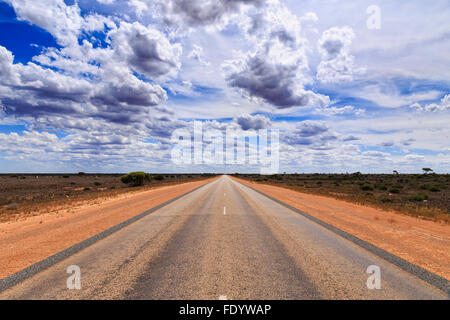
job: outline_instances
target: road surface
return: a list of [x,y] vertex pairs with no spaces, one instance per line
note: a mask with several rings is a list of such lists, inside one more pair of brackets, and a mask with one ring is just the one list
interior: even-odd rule
[[[43,271],[0,293],[0,299],[229,299],[448,299],[447,294],[360,247],[249,188],[224,176],[152,213]],[[369,289],[366,284],[370,274],[366,273],[368,266],[379,266],[382,289]],[[66,269],[73,265],[78,266],[81,272],[81,289],[67,289],[67,279],[71,276]]]

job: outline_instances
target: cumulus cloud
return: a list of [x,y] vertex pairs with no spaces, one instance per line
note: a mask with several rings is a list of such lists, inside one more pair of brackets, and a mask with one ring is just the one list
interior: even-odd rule
[[182,49],[180,44],[171,44],[167,38],[159,31],[150,27],[146,27],[137,22],[131,23],[121,22],[120,27],[107,34],[111,37],[115,51],[121,58],[125,59],[136,72],[141,73],[152,79],[152,78],[167,75],[175,76],[181,65],[180,60]]
[[445,95],[441,100],[440,103],[435,103],[427,104],[423,106],[419,103],[414,103],[409,107],[419,112],[438,112],[443,111],[450,110],[450,94],[447,94],[449,95]]
[[[379,120],[375,126],[369,114],[366,122],[353,116],[363,114],[364,109],[350,105],[330,106],[329,98],[320,94],[323,84],[354,80],[363,71],[357,68],[350,49],[356,36],[350,27],[331,28],[320,34],[318,20],[327,20],[322,10],[309,3],[272,0],[153,0],[99,0],[93,5],[83,1],[47,0],[7,0],[20,20],[45,29],[54,37],[58,46],[49,49],[37,39],[32,51],[42,50],[28,62],[19,54],[0,46],[0,124],[25,124],[26,130],[21,133],[0,134],[0,152],[3,160],[49,163],[55,167],[61,163],[67,163],[70,170],[85,163],[85,168],[117,168],[112,172],[153,163],[159,171],[169,160],[171,133],[178,128],[190,128],[190,122],[176,117],[224,117],[215,113],[231,104],[226,117],[234,119],[227,123],[213,120],[205,122],[204,127],[224,132],[229,125],[241,136],[251,135],[253,130],[276,127],[281,129],[282,161],[288,161],[297,171],[299,163],[307,163],[319,171],[338,167],[345,172],[350,165],[357,171],[363,167],[380,171],[379,161],[420,163],[424,158],[404,157],[371,151],[361,153],[358,146],[346,143],[357,141],[373,147],[406,146],[414,144],[414,149],[427,149],[431,140],[432,150],[446,150],[445,142],[434,139],[438,125],[418,123],[407,133],[403,123],[412,121],[406,118],[394,124]],[[411,93],[405,94],[404,85],[392,86],[388,80],[374,77],[363,86],[341,85],[337,99],[360,98],[359,104],[369,100],[383,107],[408,106],[429,114],[422,114],[420,120],[425,122],[428,117],[439,121],[440,130],[445,133],[445,117],[432,113],[449,109],[450,94],[438,101],[448,89],[442,82],[432,91],[424,92],[413,88],[433,88],[414,84],[410,85]],[[343,134],[334,132],[328,123],[320,121],[282,122],[257,114],[262,111],[308,106],[312,115],[340,116],[334,126]],[[357,39],[358,60],[368,56],[362,39]],[[303,116],[299,110],[275,110],[288,116]],[[319,35],[318,50],[313,50],[307,41]],[[426,159],[435,158],[434,163],[449,161],[430,154]],[[319,53],[318,70],[310,70],[309,65],[315,64]],[[207,59],[203,48],[194,43],[208,44]],[[216,67],[229,58],[223,65],[224,78]],[[237,92],[252,102],[246,103],[232,92]],[[410,138],[414,133],[421,137],[418,142]],[[390,133],[393,124],[397,133]]]
[[352,114],[357,115],[361,115],[365,113],[365,109],[355,108],[354,106],[348,105],[347,106],[339,107],[329,107],[318,109],[319,113],[323,113],[329,115],[347,115]]
[[362,157],[366,159],[377,159],[381,160],[387,158],[390,154],[385,152],[375,151],[367,151],[362,153]]
[[[181,46],[170,42],[164,34],[154,28],[137,23],[115,22],[109,18],[95,13],[82,16],[78,4],[68,5],[63,1],[49,0],[39,2],[20,0],[11,3],[19,18],[46,29],[56,38],[62,48],[47,48],[27,64],[15,63],[12,53],[0,45],[0,68],[2,75],[0,82],[0,99],[4,114],[18,118],[25,117],[33,124],[51,123],[50,118],[58,119],[59,124],[73,122],[83,118],[102,119],[116,123],[127,124],[136,121],[149,112],[149,108],[158,106],[167,100],[167,92],[157,83],[175,75],[180,67]],[[105,35],[104,46],[94,46],[95,36],[86,39],[85,35],[92,35],[94,31],[101,31]],[[142,74],[145,80],[135,74]],[[84,39],[79,41],[83,33]],[[63,122],[59,116],[65,117]]]
[[28,0],[6,0],[14,9],[19,19],[27,21],[44,29],[51,33],[56,39],[60,45],[67,46],[76,43],[79,35],[84,30],[95,31],[93,30],[103,29],[103,24],[110,23],[110,20],[99,15],[82,17],[80,9],[77,3],[68,6],[63,0],[42,0],[38,1]]
[[[14,64],[12,53],[0,46],[0,69],[7,71],[7,77],[2,78],[1,83],[7,90],[0,97],[6,114],[18,116],[38,116],[63,114],[81,117],[109,117],[111,113],[116,115],[125,112],[137,115],[146,111],[148,107],[157,105],[168,99],[165,91],[159,86],[141,81],[128,72],[123,72],[115,76],[113,72],[109,73],[109,77],[104,79],[99,83],[95,81],[91,82],[83,78],[76,78],[45,68],[33,63],[23,64]],[[117,121],[117,116],[111,116]]]
[[294,129],[287,132],[282,136],[282,140],[289,145],[307,146],[311,148],[318,149],[327,149],[332,148],[331,143],[338,140],[337,134],[333,132],[325,122],[321,121],[314,121],[309,120],[298,123]]
[[261,115],[255,115],[253,116],[249,114],[243,114],[239,116],[235,119],[235,120],[242,130],[256,130],[265,129],[269,127],[271,123],[271,121],[267,118]]
[[98,92],[94,97],[95,102],[101,101],[100,102],[105,105],[112,106],[124,103],[128,105],[141,106],[155,106],[166,100],[167,96],[164,90],[158,86],[153,86],[150,84],[139,80],[131,76],[126,82],[122,83],[115,82],[107,83],[104,87],[100,86]]
[[266,0],[222,0],[208,1],[206,2],[202,0],[170,0],[168,1],[156,1],[162,10],[166,21],[173,24],[185,24],[189,26],[202,26],[214,23],[219,23],[222,18],[227,14],[235,12],[239,10],[241,5],[261,6]]
[[193,45],[193,49],[191,51],[188,56],[188,58],[193,59],[199,62],[201,65],[208,66],[211,64],[205,59],[204,52],[203,48],[197,45]]
[[305,89],[305,85],[312,81],[306,74],[308,67],[306,52],[305,40],[301,35],[300,19],[293,14],[284,6],[277,2],[260,10],[242,23],[241,27],[246,33],[249,40],[253,41],[256,50],[246,53],[241,53],[237,59],[226,61],[223,65],[226,79],[229,86],[236,89],[246,98],[259,102],[264,102],[279,108],[299,107],[315,105],[322,106],[329,103],[329,98]]
[[347,142],[360,140],[361,139],[353,135],[348,135],[350,136],[345,136],[342,140],[342,141]]
[[[29,159],[90,159],[96,159],[101,162],[107,158],[126,161],[125,154],[136,154],[136,159],[163,157],[167,150],[161,147],[157,152],[149,153],[149,149],[155,151],[155,143],[144,143],[150,137],[161,146],[168,143],[171,130],[185,126],[185,122],[173,119],[170,111],[161,106],[167,99],[167,94],[162,85],[166,79],[175,77],[181,65],[180,58],[182,50],[179,44],[170,42],[165,34],[151,26],[145,26],[137,22],[131,23],[93,13],[82,15],[77,3],[70,5],[61,0],[31,1],[21,0],[10,2],[18,17],[47,30],[54,36],[60,48],[44,48],[40,54],[27,63],[15,63],[13,53],[0,45],[0,102],[1,116],[9,119],[24,120],[28,131],[21,136],[11,135],[1,135],[1,140],[15,141],[16,147],[11,149]],[[50,129],[71,132],[63,140],[53,136],[40,135],[34,130],[45,131]],[[53,140],[33,150],[34,141],[47,141],[50,136]],[[101,44],[97,38],[98,33],[103,39]]]
[[317,69],[317,79],[325,83],[336,83],[344,81],[349,81],[353,80],[355,74],[361,73],[363,71],[354,67],[354,58],[350,53],[350,48],[355,35],[351,27],[333,27],[323,32],[322,36],[318,42],[318,48],[322,58],[322,60]]

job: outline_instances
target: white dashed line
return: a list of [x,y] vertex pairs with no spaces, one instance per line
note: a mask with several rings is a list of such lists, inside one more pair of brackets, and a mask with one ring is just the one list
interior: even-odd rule
[[226,207],[224,205],[224,209],[223,214],[226,215]]

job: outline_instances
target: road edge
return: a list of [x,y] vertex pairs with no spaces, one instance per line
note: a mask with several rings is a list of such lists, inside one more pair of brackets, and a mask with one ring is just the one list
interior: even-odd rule
[[404,259],[353,235],[315,217],[267,194],[235,179],[232,180],[264,196],[289,209],[318,224],[328,230],[365,249],[386,261],[419,278],[429,284],[445,292],[450,297],[450,281],[445,278],[440,276],[417,265],[409,262]]
[[145,217],[157,210],[158,210],[181,198],[194,192],[218,180],[214,179],[185,193],[160,204],[133,217],[105,230],[93,236],[71,246],[55,254],[33,264],[19,271],[0,280],[0,293],[39,273],[61,261],[73,255],[120,230]]

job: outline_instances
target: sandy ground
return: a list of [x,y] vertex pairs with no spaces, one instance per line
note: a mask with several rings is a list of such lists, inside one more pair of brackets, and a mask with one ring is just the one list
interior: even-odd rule
[[205,180],[185,183],[173,186],[168,186],[141,192],[133,192],[109,199],[97,200],[90,205],[86,204],[76,207],[70,210],[60,211],[32,217],[23,220],[0,223],[0,279],[23,269],[28,266],[101,232],[149,209],[209,182],[214,179]]
[[450,226],[437,223],[382,210],[351,203],[327,197],[302,193],[284,188],[251,182],[242,179],[232,178],[254,188],[322,220],[400,257],[450,280]]

